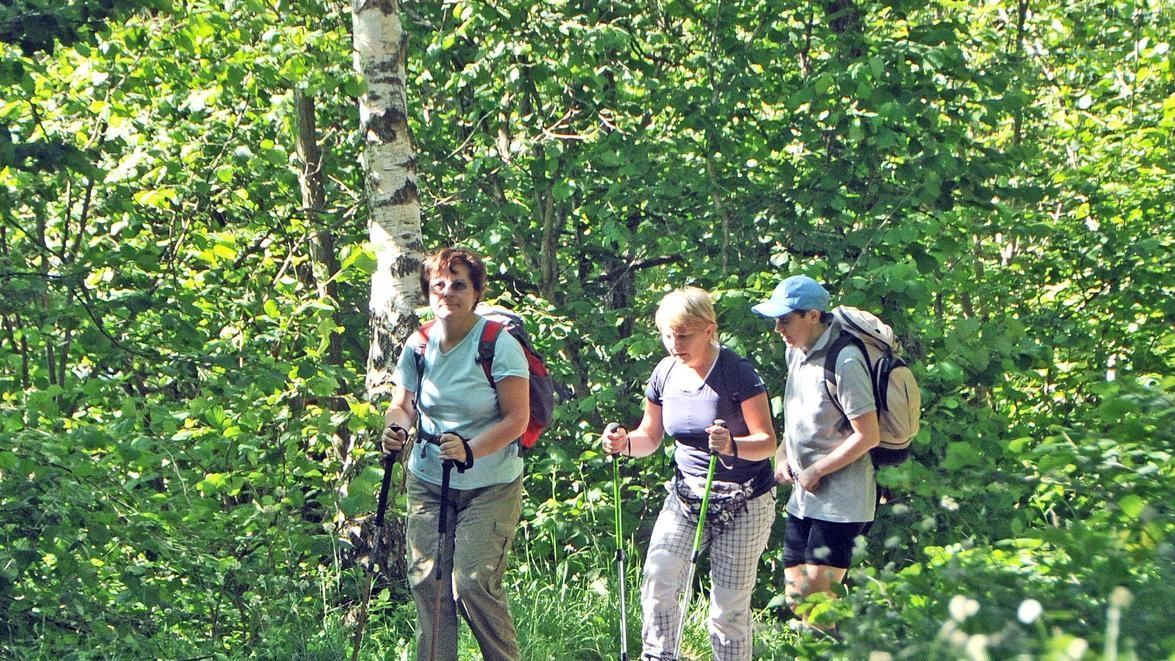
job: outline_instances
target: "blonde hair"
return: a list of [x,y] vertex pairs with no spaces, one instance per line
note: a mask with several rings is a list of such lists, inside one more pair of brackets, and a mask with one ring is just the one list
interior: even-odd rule
[[676,328],[709,325],[717,325],[717,319],[712,300],[708,292],[697,287],[687,286],[668,293],[660,300],[655,316],[655,322],[658,329],[662,331]]

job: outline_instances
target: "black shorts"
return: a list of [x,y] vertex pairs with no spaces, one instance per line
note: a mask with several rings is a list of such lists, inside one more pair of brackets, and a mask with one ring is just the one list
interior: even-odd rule
[[816,519],[800,519],[788,513],[785,538],[784,564],[785,568],[806,564],[827,566],[846,569],[850,566],[856,538],[864,532],[868,522],[853,522],[849,523],[833,522]]

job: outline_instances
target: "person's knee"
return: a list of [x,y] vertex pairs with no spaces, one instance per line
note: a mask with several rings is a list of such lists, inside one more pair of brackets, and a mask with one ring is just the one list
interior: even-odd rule
[[793,586],[789,584],[785,591],[785,602],[788,608],[793,612],[797,612],[798,608],[804,601],[807,595],[797,586]]
[[655,578],[659,580],[670,580],[677,581],[681,579],[681,575],[688,560],[673,553],[666,549],[659,549],[655,548],[648,551],[643,569],[645,576]]
[[408,567],[407,578],[410,589],[414,592],[425,592],[429,594],[435,592],[437,583],[436,576],[436,564],[434,559],[421,557],[412,562]]
[[456,597],[463,601],[476,601],[486,597],[497,599],[502,596],[503,591],[500,579],[495,579],[496,573],[490,568],[484,568],[484,571],[455,571],[453,579],[453,584]]
[[737,608],[717,609],[712,609],[709,624],[711,632],[718,635],[725,640],[742,640],[748,636],[751,617],[750,608]]
[[788,571],[785,577],[785,601],[788,607],[794,611],[805,599],[811,593],[811,585],[807,575],[801,571]]
[[666,551],[650,550],[643,568],[642,593],[660,594],[670,592],[675,594],[681,588],[680,583],[684,578],[684,562],[676,556]]

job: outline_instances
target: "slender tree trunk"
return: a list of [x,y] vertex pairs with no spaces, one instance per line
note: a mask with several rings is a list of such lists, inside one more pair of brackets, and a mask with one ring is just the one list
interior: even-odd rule
[[[306,274],[311,285],[315,287],[319,298],[338,302],[335,278],[340,269],[330,219],[325,212],[326,194],[323,179],[323,153],[318,141],[316,125],[316,106],[313,98],[300,89],[294,91],[296,135],[296,150],[301,162],[300,183],[303,211],[309,219],[307,226],[315,228],[309,242],[311,262]],[[327,357],[328,364],[339,367],[343,366],[342,339],[341,332],[331,331]],[[346,422],[337,426],[331,444],[339,454],[345,453],[353,440],[349,427]],[[329,404],[332,411],[346,410],[344,398],[350,386],[343,382]],[[333,315],[336,327],[342,327],[337,310]]]
[[[309,226],[317,228],[310,240],[310,251],[312,259],[312,281],[320,297],[337,302],[337,286],[334,279],[340,269],[335,247],[334,236],[325,214],[326,196],[322,174],[323,162],[322,151],[317,139],[315,101],[301,90],[295,90],[296,130],[296,149],[302,163],[299,180],[302,194],[303,210],[310,218]],[[330,365],[342,366],[342,344],[340,334],[336,332],[331,334],[328,358]]]
[[322,150],[318,142],[316,123],[316,107],[314,99],[300,89],[294,91],[296,130],[296,148],[301,164],[299,180],[301,190],[303,211],[311,221],[307,224],[317,229],[310,240],[310,251],[312,259],[312,280],[320,297],[334,299],[337,292],[333,278],[338,273],[339,266],[334,247],[334,237],[325,215],[326,195],[322,176],[323,160]]
[[542,236],[540,248],[540,291],[547,300],[557,300],[558,268],[557,256],[558,240],[563,224],[560,211],[555,201],[553,186],[549,185],[542,188],[540,212],[542,227]]
[[[1012,55],[1018,65],[1018,76],[1022,90],[1025,82],[1024,75],[1026,68],[1024,64],[1027,58],[1025,44],[1026,38],[1026,26],[1029,9],[1029,0],[1019,0],[1017,7],[1015,38],[1015,43]],[[1024,109],[1028,105],[1020,104],[1015,110],[1013,117],[1013,144],[1020,145],[1023,135]]]
[[367,83],[368,91],[359,101],[359,126],[365,145],[363,158],[367,204],[370,215],[369,238],[378,263],[373,274],[369,307],[372,334],[367,369],[366,389],[369,398],[377,400],[390,390],[390,375],[399,347],[416,325],[414,310],[420,300],[418,276],[422,253],[420,205],[416,180],[415,157],[407,121],[405,70],[407,37],[400,20],[400,3],[396,0],[356,0],[353,9],[355,66]]
[[[408,125],[405,74],[407,36],[400,19],[399,0],[354,0],[352,7],[354,59],[356,69],[367,83],[367,93],[359,99],[359,128],[364,144],[362,164],[365,175],[365,194],[369,220],[369,240],[376,259],[369,302],[371,336],[366,379],[366,396],[375,403],[387,399],[392,387],[391,374],[400,349],[418,323],[414,310],[421,300],[418,276],[423,252],[420,205],[417,187],[414,150]],[[372,548],[366,540],[383,534],[382,557],[371,559],[386,570],[386,579],[395,584],[405,576],[403,523],[400,517],[389,517],[383,531],[374,531],[374,517],[370,517],[361,525],[350,529],[357,548]],[[348,452],[344,459],[344,475],[354,470],[353,454]]]

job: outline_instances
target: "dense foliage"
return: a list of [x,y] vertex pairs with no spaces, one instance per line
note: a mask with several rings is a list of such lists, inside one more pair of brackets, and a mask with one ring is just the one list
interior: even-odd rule
[[[783,625],[778,543],[765,556],[758,593],[761,658],[1018,659],[1175,659],[1174,588],[1175,282],[1169,256],[1175,244],[1175,110],[1171,8],[1158,0],[1021,3],[741,0],[721,3],[435,2],[404,6],[411,46],[409,94],[428,246],[463,242],[488,256],[495,295],[525,312],[564,390],[555,425],[529,463],[526,510],[510,581],[529,658],[605,658],[615,655],[609,462],[593,446],[605,420],[636,421],[645,378],[663,350],[651,329],[651,309],[667,288],[695,283],[717,294],[723,340],[757,360],[773,392],[783,392],[782,345],[749,310],[785,273],[804,272],[828,283],[841,302],[877,310],[900,330],[924,390],[925,422],[912,462],[882,474],[890,495],[841,601],[810,605],[841,625],[843,643],[798,637]],[[308,0],[162,2],[0,2],[0,600],[0,658],[343,658],[363,565],[363,517],[372,511],[380,470],[359,439],[379,418],[363,392],[369,271],[359,154],[347,7]],[[625,528],[638,558],[669,466],[662,456],[623,465]],[[412,634],[412,613],[395,578],[380,580],[364,658],[399,658]],[[316,102],[326,204],[307,210],[299,189],[295,90]],[[332,235],[336,259],[324,261],[312,247],[322,231]]]

